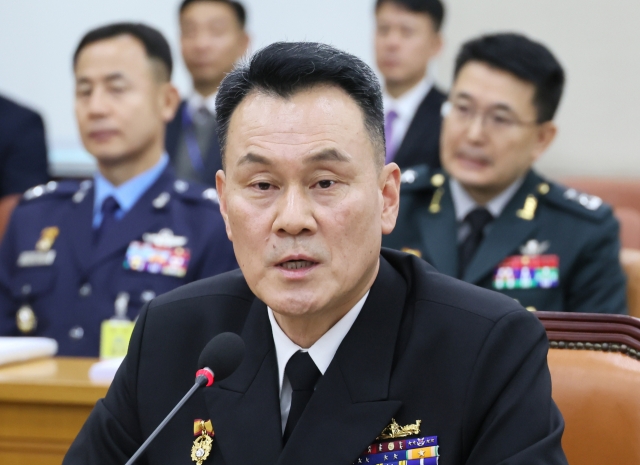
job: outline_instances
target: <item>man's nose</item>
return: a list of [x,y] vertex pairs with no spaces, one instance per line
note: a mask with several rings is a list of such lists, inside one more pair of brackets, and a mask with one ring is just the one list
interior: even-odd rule
[[297,187],[291,187],[286,189],[284,193],[278,201],[276,217],[273,226],[274,232],[281,234],[294,235],[294,236],[307,233],[315,233],[317,226],[314,216],[314,211],[313,204],[305,188]]
[[88,114],[91,116],[102,116],[108,112],[108,106],[106,92],[101,89],[95,89],[89,97],[87,104]]
[[480,141],[484,139],[485,133],[485,116],[482,112],[478,112],[472,116],[467,129],[467,139],[474,141]]

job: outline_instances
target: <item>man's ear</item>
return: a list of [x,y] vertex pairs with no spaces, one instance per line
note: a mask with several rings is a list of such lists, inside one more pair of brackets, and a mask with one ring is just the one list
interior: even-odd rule
[[168,82],[161,84],[160,99],[160,104],[162,120],[166,123],[170,122],[174,117],[180,103],[180,96],[178,91],[174,85]]
[[218,195],[220,207],[220,211],[224,221],[227,234],[229,240],[233,241],[232,233],[230,227],[228,216],[227,203],[226,177],[226,173],[222,170],[218,170],[216,174],[216,188]]
[[532,156],[534,162],[539,159],[542,154],[546,151],[551,144],[555,138],[557,134],[557,127],[553,121],[549,121],[543,123],[539,125],[537,129],[536,140],[533,149]]
[[391,163],[383,167],[379,178],[380,182],[382,205],[382,215],[381,220],[382,230],[382,234],[390,234],[393,230],[395,226],[398,214],[400,201],[401,172],[397,164]]

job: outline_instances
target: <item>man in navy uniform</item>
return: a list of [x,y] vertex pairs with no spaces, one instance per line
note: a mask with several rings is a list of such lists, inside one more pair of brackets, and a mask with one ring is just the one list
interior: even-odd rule
[[444,273],[509,295],[531,310],[614,313],[625,313],[625,279],[619,261],[619,227],[610,207],[597,198],[563,187],[540,176],[531,166],[552,143],[557,130],[553,120],[563,90],[564,72],[555,57],[542,45],[516,34],[496,34],[482,37],[464,44],[456,59],[454,84],[446,108],[441,142],[443,171],[434,171],[424,166],[403,172],[403,194],[397,228],[385,240],[384,245],[417,254]]
[[[98,402],[66,456],[63,464],[125,464],[193,383],[200,353],[211,338],[227,330],[239,334],[245,343],[244,358],[234,373],[195,393],[140,458],[148,465],[196,462],[203,465],[350,465],[356,463],[405,463],[410,448],[410,463],[450,465],[521,464],[566,465],[561,443],[564,422],[552,399],[547,359],[548,340],[539,320],[511,299],[441,274],[414,255],[380,248],[381,236],[393,230],[398,210],[401,171],[395,163],[384,164],[384,115],[380,88],[374,72],[358,58],[320,43],[275,43],[258,52],[247,65],[237,68],[222,82],[216,102],[224,167],[216,176],[221,209],[241,269],[187,285],[151,300],[141,311],[127,354],[105,398]],[[371,445],[379,454],[362,457]]]
[[423,163],[435,168],[440,167],[439,142],[441,123],[441,107],[447,96],[435,86],[433,76],[429,74],[429,62],[440,52],[442,45],[441,27],[444,19],[444,6],[440,0],[376,0],[376,24],[375,45],[377,65],[384,79],[384,95],[386,150],[386,162],[395,161],[401,169]]
[[1,238],[11,212],[26,189],[48,181],[46,140],[43,122],[39,114],[8,99],[0,96],[0,236]]
[[182,57],[191,76],[193,88],[192,94],[181,103],[174,118],[168,125],[166,135],[166,149],[179,177],[186,180],[195,180],[211,185],[215,185],[215,173],[222,168],[215,116],[215,99],[218,87],[225,75],[229,73],[248,48],[249,38],[245,30],[246,12],[242,4],[231,0],[183,0],[179,12]]
[[179,96],[170,82],[172,64],[169,46],[160,32],[144,25],[123,23],[101,27],[86,34],[76,49],[74,63],[76,93],[75,107],[80,135],[86,148],[96,159],[99,170],[94,179],[81,182],[51,182],[28,189],[14,213],[0,251],[0,333],[5,336],[22,334],[53,337],[58,341],[60,355],[97,356],[101,322],[112,317],[135,319],[144,302],[181,284],[229,270],[237,266],[220,214],[215,190],[177,179],[163,150],[165,123],[173,116]]

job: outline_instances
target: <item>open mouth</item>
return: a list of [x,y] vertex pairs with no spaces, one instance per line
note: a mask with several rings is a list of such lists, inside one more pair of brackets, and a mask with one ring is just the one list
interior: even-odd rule
[[276,265],[282,268],[289,270],[294,270],[310,268],[318,263],[316,262],[306,260],[289,260]]

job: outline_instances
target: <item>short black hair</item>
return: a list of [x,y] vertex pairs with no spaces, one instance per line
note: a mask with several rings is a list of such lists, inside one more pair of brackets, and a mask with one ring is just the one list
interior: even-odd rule
[[532,83],[535,87],[534,104],[537,111],[537,122],[541,123],[552,120],[558,107],[563,91],[565,80],[565,74],[561,65],[552,53],[541,43],[535,42],[520,34],[512,33],[502,33],[482,36],[464,43],[458,54],[455,65],[454,80],[458,75],[460,71],[467,63],[475,61],[485,63],[494,68],[508,72],[525,81]]
[[426,14],[432,18],[436,31],[440,31],[445,15],[445,8],[443,4],[440,0],[376,0],[375,11],[377,12],[382,5],[386,3],[392,3],[404,8],[412,12]]
[[380,85],[374,71],[361,60],[355,56],[325,44],[310,42],[276,42],[258,51],[246,62],[240,65],[226,76],[219,87],[216,99],[216,114],[219,140],[224,164],[226,141],[230,119],[234,111],[247,95],[254,91],[281,97],[286,99],[297,93],[321,84],[333,85],[342,89],[356,102],[363,114],[363,121],[369,135],[376,154],[376,164],[379,168],[384,165],[385,152],[383,103]]
[[181,4],[179,9],[179,13],[182,14],[186,7],[193,3],[198,2],[206,1],[211,2],[216,2],[226,4],[230,6],[234,12],[236,16],[238,22],[242,29],[244,29],[246,24],[246,9],[240,2],[231,0],[183,0]]
[[73,56],[73,62],[74,68],[77,63],[78,57],[80,53],[86,46],[99,41],[123,35],[130,35],[137,39],[142,43],[147,55],[150,59],[157,60],[162,66],[166,76],[162,76],[162,80],[170,81],[171,77],[173,64],[170,47],[164,36],[156,29],[141,23],[135,23],[123,22],[106,25],[89,31],[83,36],[76,49]]

